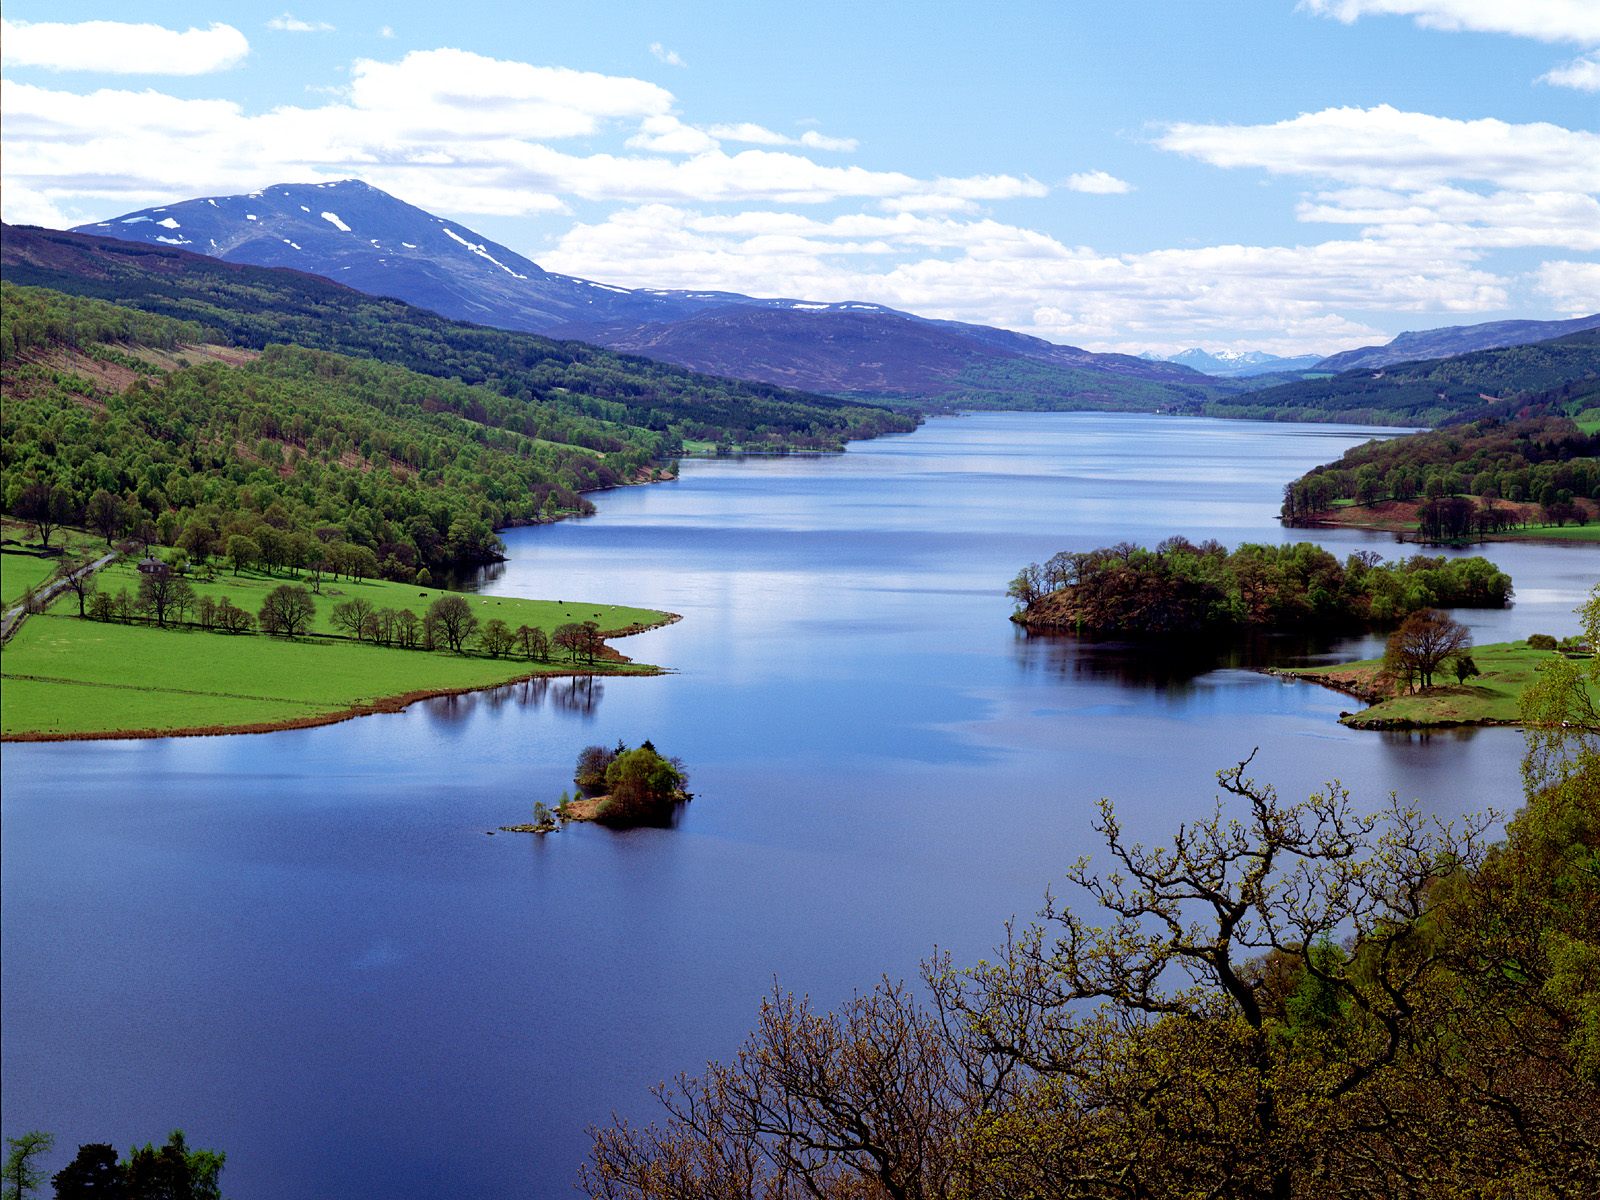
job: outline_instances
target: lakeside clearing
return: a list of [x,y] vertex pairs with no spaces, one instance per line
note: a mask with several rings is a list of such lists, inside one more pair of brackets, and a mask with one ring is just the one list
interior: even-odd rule
[[[1501,643],[1474,647],[1470,653],[1481,674],[1462,684],[1446,681],[1420,692],[1397,696],[1384,696],[1377,681],[1382,668],[1381,660],[1372,659],[1331,666],[1298,669],[1272,668],[1269,673],[1282,678],[1313,682],[1364,701],[1370,706],[1359,712],[1341,714],[1340,723],[1355,729],[1423,729],[1468,726],[1519,725],[1522,692],[1537,679],[1538,665],[1561,656],[1559,651],[1535,649],[1523,643]],[[1591,697],[1600,705],[1600,686],[1588,679],[1585,683]]]
[[[616,652],[591,664],[408,650],[333,635],[333,604],[359,596],[377,606],[421,612],[443,595],[462,595],[477,617],[552,630],[562,624],[592,620],[610,637],[656,628],[677,619],[673,614],[641,608],[482,596],[388,582],[339,580],[322,584],[310,636],[293,639],[79,619],[76,596],[63,596],[22,626],[0,655],[0,738],[10,741],[260,732],[330,723],[373,712],[396,711],[419,699],[483,689],[534,677],[657,674],[660,668],[629,661]],[[225,598],[253,613],[273,586],[304,581],[251,573],[193,582],[197,595]],[[137,589],[137,570],[125,562],[106,568],[98,579],[101,590]]]
[[[1437,543],[1422,542],[1418,534],[1421,500],[1387,500],[1368,505],[1342,499],[1333,501],[1333,506],[1317,514],[1293,522],[1298,527],[1361,529],[1394,533],[1409,541],[1427,545]],[[1600,503],[1575,499],[1574,503],[1585,515],[1585,524],[1558,524],[1544,520],[1538,504],[1495,501],[1500,508],[1513,512],[1526,524],[1492,533],[1477,535],[1460,543],[1474,545],[1489,542],[1519,542],[1600,543]]]

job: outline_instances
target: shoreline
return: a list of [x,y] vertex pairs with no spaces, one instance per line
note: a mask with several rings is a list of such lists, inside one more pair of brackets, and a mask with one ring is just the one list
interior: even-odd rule
[[1432,542],[1421,540],[1415,528],[1397,528],[1390,524],[1340,521],[1318,518],[1304,518],[1290,522],[1280,516],[1279,523],[1289,529],[1311,529],[1354,530],[1390,534],[1401,544],[1437,549],[1463,550],[1490,544],[1530,544],[1568,547],[1593,548],[1597,542],[1577,537],[1548,536],[1543,534],[1526,534],[1506,533],[1488,534],[1471,541]]
[[[35,731],[0,735],[0,743],[44,743],[86,741],[150,740],[163,738],[229,736],[274,733],[332,725],[366,716],[400,712],[421,701],[480,693],[537,679],[655,677],[673,673],[670,669],[646,663],[627,674],[602,670],[534,671],[482,686],[418,689],[322,713],[273,721],[228,725],[192,726],[173,729],[137,729],[98,731],[52,732]],[[601,633],[607,637],[624,637],[663,628],[683,619],[681,614],[665,613],[662,621]],[[633,661],[619,654],[618,665]]]

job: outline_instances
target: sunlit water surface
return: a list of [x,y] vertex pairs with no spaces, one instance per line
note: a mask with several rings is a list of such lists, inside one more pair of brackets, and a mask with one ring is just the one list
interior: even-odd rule
[[[1000,414],[946,419],[830,457],[686,463],[679,482],[597,496],[597,518],[506,533],[511,561],[480,581],[486,614],[501,593],[647,605],[683,614],[683,622],[624,643],[627,653],[674,669],[666,678],[519,685],[318,729],[263,736],[11,746],[3,754],[3,1130],[53,1129],[61,1142],[160,1138],[173,1126],[228,1152],[227,1193],[234,1198],[534,1197],[567,1195],[593,1122],[652,1115],[651,1084],[734,1050],[773,978],[828,1005],[884,975],[909,979],[935,943],[970,961],[992,945],[1009,915],[1031,913],[1065,864],[1098,844],[1089,826],[1098,797],[1113,796],[1133,836],[1154,837],[1213,804],[1215,771],[1257,750],[1255,772],[1296,796],[1337,777],[1373,806],[1391,791],[1443,815],[1516,801],[1519,735],[1500,729],[1424,737],[1350,733],[1335,722],[1345,697],[1248,670],[1262,656],[1349,657],[1372,642],[1153,654],[1024,635],[1008,622],[1004,583],[1027,561],[1126,539],[1298,540],[1274,521],[1282,484],[1373,431],[1145,416]],[[561,793],[582,745],[648,738],[689,763],[697,796],[673,830],[484,836]],[[1600,571],[1591,550],[1497,545],[1490,552],[1518,584],[1514,609],[1464,615],[1481,641],[1576,629],[1572,611]],[[1335,552],[1401,549],[1380,534],[1310,534]]]

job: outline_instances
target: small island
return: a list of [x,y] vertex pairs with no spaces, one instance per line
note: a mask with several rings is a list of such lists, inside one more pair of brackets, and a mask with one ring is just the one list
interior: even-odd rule
[[553,833],[568,821],[591,821],[614,828],[668,825],[677,807],[693,798],[687,789],[688,773],[681,759],[663,757],[648,739],[633,749],[620,741],[613,747],[591,745],[580,751],[574,773],[575,797],[564,792],[554,809],[541,802],[534,804],[532,823],[502,826],[502,832]]
[[1342,560],[1315,544],[1243,544],[1231,552],[1214,539],[1197,544],[1172,536],[1152,550],[1130,543],[1079,553],[1061,551],[1043,564],[1029,564],[1012,580],[1007,593],[1020,605],[1011,619],[1032,631],[1066,632],[1090,636],[1154,636],[1202,633],[1304,631],[1342,632],[1386,628],[1425,608],[1501,608],[1513,593],[1511,578],[1484,557],[1450,559],[1418,555],[1388,564],[1372,551],[1356,551]]

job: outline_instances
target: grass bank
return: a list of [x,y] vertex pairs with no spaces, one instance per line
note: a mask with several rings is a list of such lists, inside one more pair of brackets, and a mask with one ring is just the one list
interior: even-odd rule
[[[1341,715],[1340,723],[1355,729],[1419,729],[1482,725],[1518,725],[1521,693],[1537,678],[1537,666],[1559,655],[1556,651],[1534,649],[1523,643],[1503,643],[1473,647],[1471,655],[1482,674],[1458,685],[1452,678],[1423,691],[1402,696],[1383,696],[1376,681],[1381,669],[1381,660],[1364,660],[1341,665],[1300,669],[1274,669],[1273,675],[1318,683],[1369,703],[1365,710]],[[1600,686],[1587,682],[1591,696],[1600,704]]]
[[[1423,502],[1387,500],[1368,505],[1360,505],[1351,500],[1335,500],[1332,507],[1301,522],[1308,526],[1364,529],[1401,534],[1411,541],[1420,541],[1418,512]],[[1544,520],[1540,508],[1533,504],[1495,501],[1500,508],[1516,512],[1525,525],[1467,539],[1470,544],[1513,541],[1580,543],[1600,543],[1600,505],[1590,500],[1579,500],[1588,523],[1559,525]]]
[[[0,735],[9,741],[267,731],[328,723],[371,712],[394,711],[420,698],[486,688],[537,675],[656,674],[659,668],[615,658],[577,666],[554,657],[548,662],[387,648],[331,635],[331,609],[339,600],[358,595],[381,607],[424,609],[443,592],[381,581],[324,583],[312,636],[290,640],[262,635],[234,636],[192,629],[92,621],[76,617],[76,597],[64,596],[21,628],[0,656]],[[612,634],[659,626],[673,619],[670,614],[640,608],[465,595],[479,617],[551,629],[567,622],[594,620]],[[280,576],[220,576],[195,590],[255,611],[266,591],[286,581]],[[101,588],[136,587],[136,572],[120,563],[101,572]]]

